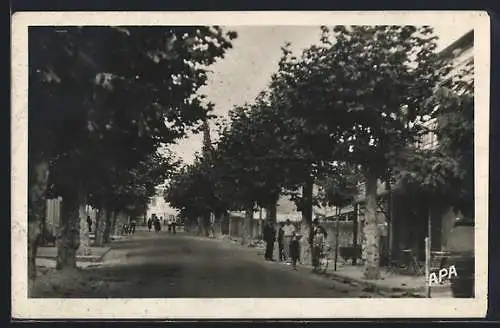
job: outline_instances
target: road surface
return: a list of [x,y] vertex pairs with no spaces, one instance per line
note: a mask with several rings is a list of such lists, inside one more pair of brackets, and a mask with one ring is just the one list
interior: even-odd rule
[[82,270],[77,274],[81,283],[73,283],[74,278],[68,278],[71,282],[40,290],[34,297],[103,298],[194,298],[199,297],[222,298],[248,297],[261,298],[284,297],[309,298],[313,297],[324,298],[378,297],[371,293],[363,291],[363,287],[344,284],[325,277],[312,274],[310,269],[304,268],[295,271],[289,266],[273,262],[264,261],[262,251],[243,247],[224,241],[193,237],[182,232],[172,236],[165,232],[157,232],[138,231],[131,239],[115,243],[103,266]]

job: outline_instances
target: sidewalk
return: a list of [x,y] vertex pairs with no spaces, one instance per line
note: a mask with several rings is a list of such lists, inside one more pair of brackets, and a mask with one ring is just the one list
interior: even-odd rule
[[[111,247],[108,246],[104,247],[90,247],[91,255],[77,255],[77,262],[98,262],[102,261],[103,257],[108,253]],[[55,260],[57,255],[57,247],[39,247],[37,250],[37,260],[40,259]]]
[[[101,266],[105,264],[105,257],[106,259],[106,263],[110,261],[113,262],[113,259],[108,259],[114,256],[109,252],[113,250],[113,244],[122,241],[128,240],[134,235],[112,235],[110,244],[103,247],[90,246],[91,255],[81,255],[77,254],[77,267],[82,268]],[[37,252],[36,263],[37,267],[46,268],[55,268],[56,264],[57,251],[57,247],[38,247]]]
[[[385,296],[394,297],[410,296],[422,298],[426,297],[425,290],[425,276],[412,276],[400,275],[386,272],[382,267],[381,274],[381,278],[377,280],[368,280],[364,278],[363,270],[362,266],[345,265],[341,263],[337,263],[337,271],[334,270],[334,264],[332,260],[328,265],[327,275],[340,282],[353,285],[360,285],[371,291],[377,292]],[[241,238],[224,236],[218,236],[217,240],[229,242],[239,246],[254,249],[259,255],[263,255],[262,251],[266,248],[264,242],[260,241],[253,241],[247,246],[241,246]],[[431,289],[431,298],[453,298],[449,284],[444,284],[439,286],[433,286]],[[303,268],[313,269],[306,259],[304,264],[297,265]]]
[[[383,267],[380,272],[381,276],[379,280],[368,280],[364,278],[363,267],[350,265],[337,264],[337,271],[334,271],[334,264],[330,263],[327,273],[335,279],[352,284],[359,284],[378,292],[385,293],[389,293],[393,297],[398,295],[402,296],[409,295],[422,298],[426,297],[425,288],[425,276],[409,276],[390,273],[386,272]],[[431,289],[431,297],[438,298],[452,297],[450,286],[444,284],[439,286],[433,286]]]

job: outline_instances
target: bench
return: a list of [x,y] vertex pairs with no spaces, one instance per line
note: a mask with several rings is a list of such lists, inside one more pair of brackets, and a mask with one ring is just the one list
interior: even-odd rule
[[362,255],[362,250],[361,245],[354,245],[350,246],[343,246],[339,247],[339,257],[346,263],[350,260],[352,265],[355,261],[356,261],[361,259]]

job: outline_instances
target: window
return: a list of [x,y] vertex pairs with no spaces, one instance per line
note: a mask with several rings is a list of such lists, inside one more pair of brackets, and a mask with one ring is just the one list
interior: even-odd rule
[[425,125],[430,131],[427,132],[422,135],[417,143],[416,147],[423,149],[435,149],[437,146],[437,136],[435,132],[434,131],[436,130],[437,126],[437,119],[433,119],[429,121],[424,123],[424,127]]

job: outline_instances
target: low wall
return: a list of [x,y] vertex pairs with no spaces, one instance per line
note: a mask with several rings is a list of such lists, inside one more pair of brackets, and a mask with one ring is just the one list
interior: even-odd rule
[[[353,244],[353,240],[354,232],[353,234],[354,223],[351,221],[347,222],[339,222],[339,246],[349,246]],[[242,237],[243,227],[243,218],[239,217],[231,217],[230,222],[230,230],[227,226],[228,223],[222,225],[222,234],[229,234],[234,237]],[[328,241],[332,247],[335,245],[336,229],[336,222],[325,222],[320,224],[326,229],[328,236]],[[262,239],[262,229],[260,225],[259,220],[254,220],[253,225],[253,234],[254,238],[258,239]],[[301,223],[299,222],[293,222],[299,232],[301,229]]]

